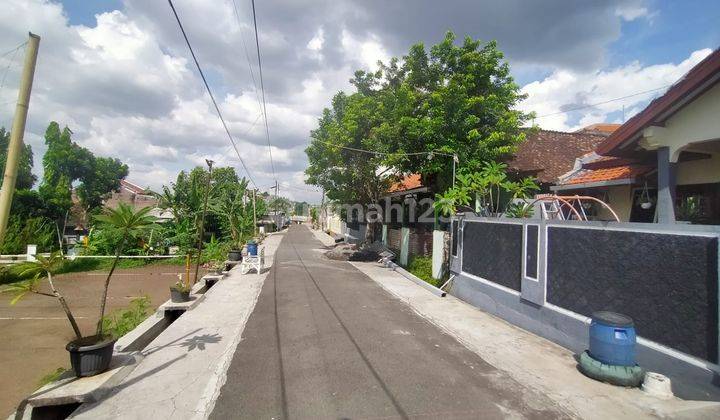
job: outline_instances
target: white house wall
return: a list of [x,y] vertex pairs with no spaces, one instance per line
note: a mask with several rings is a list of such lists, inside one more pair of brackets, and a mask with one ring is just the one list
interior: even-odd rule
[[[664,127],[653,126],[644,130],[642,139],[640,143],[645,149],[652,150],[667,146],[670,150],[671,160],[677,162],[680,153],[689,143],[693,143],[711,140],[720,139],[720,91],[720,84],[718,84],[691,102],[666,121]],[[714,172],[720,172],[717,168]]]

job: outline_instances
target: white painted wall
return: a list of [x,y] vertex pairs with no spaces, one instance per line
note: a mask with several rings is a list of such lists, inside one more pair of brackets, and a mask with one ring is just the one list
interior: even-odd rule
[[[677,185],[699,184],[720,182],[720,154],[713,154],[710,159],[702,159],[678,163],[677,168]],[[720,120],[720,113],[716,118]]]
[[690,103],[666,121],[665,127],[650,127],[644,130],[640,145],[649,150],[655,150],[660,147],[669,147],[672,161],[677,162],[680,151],[690,143],[720,139],[720,84],[718,84]]
[[[620,220],[620,221],[625,222],[629,220],[632,203],[632,187],[629,185],[620,185],[618,186],[612,186],[607,188],[607,198],[606,202],[615,212]],[[603,220],[614,220],[612,214],[601,205],[597,215]]]

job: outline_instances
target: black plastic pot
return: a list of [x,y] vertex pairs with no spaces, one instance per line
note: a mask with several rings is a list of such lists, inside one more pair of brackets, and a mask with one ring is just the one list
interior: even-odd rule
[[75,340],[67,344],[66,349],[69,352],[72,369],[77,377],[84,377],[93,376],[105,372],[108,368],[112,359],[113,349],[116,339],[111,337],[99,338],[96,335]]
[[171,287],[170,289],[171,301],[175,303],[189,302],[190,298],[190,292],[188,291],[180,291]]
[[208,289],[215,285],[217,281],[217,279],[206,279],[205,282],[207,289]]
[[230,250],[228,253],[228,260],[231,261],[241,261],[242,259],[242,255],[241,250]]

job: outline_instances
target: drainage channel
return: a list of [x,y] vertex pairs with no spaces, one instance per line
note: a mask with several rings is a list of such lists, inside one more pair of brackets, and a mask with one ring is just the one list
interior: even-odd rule
[[[103,398],[108,392],[131,372],[143,358],[143,351],[162,333],[185,313],[201,302],[206,292],[223,276],[208,275],[195,285],[191,293],[191,301],[182,303],[165,302],[156,312],[131,331],[119,339],[115,345],[113,359],[109,371],[97,376],[108,375],[104,380],[90,383],[94,377],[77,379],[69,371],[57,381],[44,386],[21,402],[14,416],[15,419],[50,420],[62,420],[68,418],[85,402],[93,402]],[[85,389],[77,384],[78,379],[89,383]],[[64,388],[73,389],[63,394]]]

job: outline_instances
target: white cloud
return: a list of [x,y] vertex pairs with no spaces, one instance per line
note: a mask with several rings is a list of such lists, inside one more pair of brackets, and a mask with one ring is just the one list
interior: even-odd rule
[[645,17],[649,16],[649,12],[648,8],[643,6],[640,4],[626,3],[628,4],[622,4],[617,7],[615,11],[616,16],[620,17],[626,21],[632,21],[641,17]]
[[[349,80],[356,69],[376,70],[378,60],[387,61],[391,55],[402,55],[413,42],[437,43],[448,28],[482,39],[496,39],[513,64],[556,69],[550,77],[524,87],[531,96],[522,106],[542,114],[560,110],[564,105],[590,103],[671,82],[698,57],[677,65],[643,67],[636,63],[612,70],[600,71],[606,46],[620,36],[621,22],[653,15],[644,1],[613,0],[569,8],[565,4],[537,3],[512,0],[489,7],[477,1],[456,7],[429,1],[420,6],[401,2],[330,0],[267,1],[257,5],[270,136],[276,171],[290,197],[319,200],[321,195],[303,184],[303,170],[308,162],[303,150],[322,110],[339,90],[351,91]],[[29,28],[42,36],[26,139],[34,147],[37,173],[44,149],[42,137],[50,119],[72,128],[75,140],[100,155],[116,156],[130,165],[130,180],[156,188],[174,179],[178,171],[203,163],[206,157],[244,173],[209,100],[166,1],[124,0],[122,10],[99,14],[94,25],[71,25],[60,2],[47,0],[5,0],[2,13],[10,18],[0,20],[0,52],[22,43]],[[230,1],[185,0],[175,3],[195,50],[205,70],[240,151],[258,185],[265,186],[273,182],[263,122],[249,66],[259,84],[250,9],[239,3],[239,24]],[[566,115],[541,120],[561,129],[606,118],[613,106],[590,110],[568,120]],[[0,125],[9,123],[14,105],[4,103],[16,97],[17,65],[0,93]]]
[[341,40],[342,46],[348,58],[356,60],[366,68],[374,71],[378,69],[377,61],[389,62],[390,56],[377,37],[371,34],[367,39],[361,40],[356,37],[349,31],[343,29]]
[[[672,63],[643,66],[638,61],[614,69],[583,73],[566,70],[557,70],[543,80],[530,83],[524,86],[521,90],[529,96],[518,108],[528,112],[534,111],[538,117],[535,121],[541,128],[572,131],[593,123],[604,122],[613,122],[608,120],[610,114],[622,112],[624,105],[626,119],[639,112],[650,99],[662,93],[662,89],[621,100],[603,103],[610,100],[623,97],[673,84],[695,65],[712,52],[709,48],[692,52],[688,58],[677,64]],[[602,104],[572,112],[561,112],[598,103]]]

